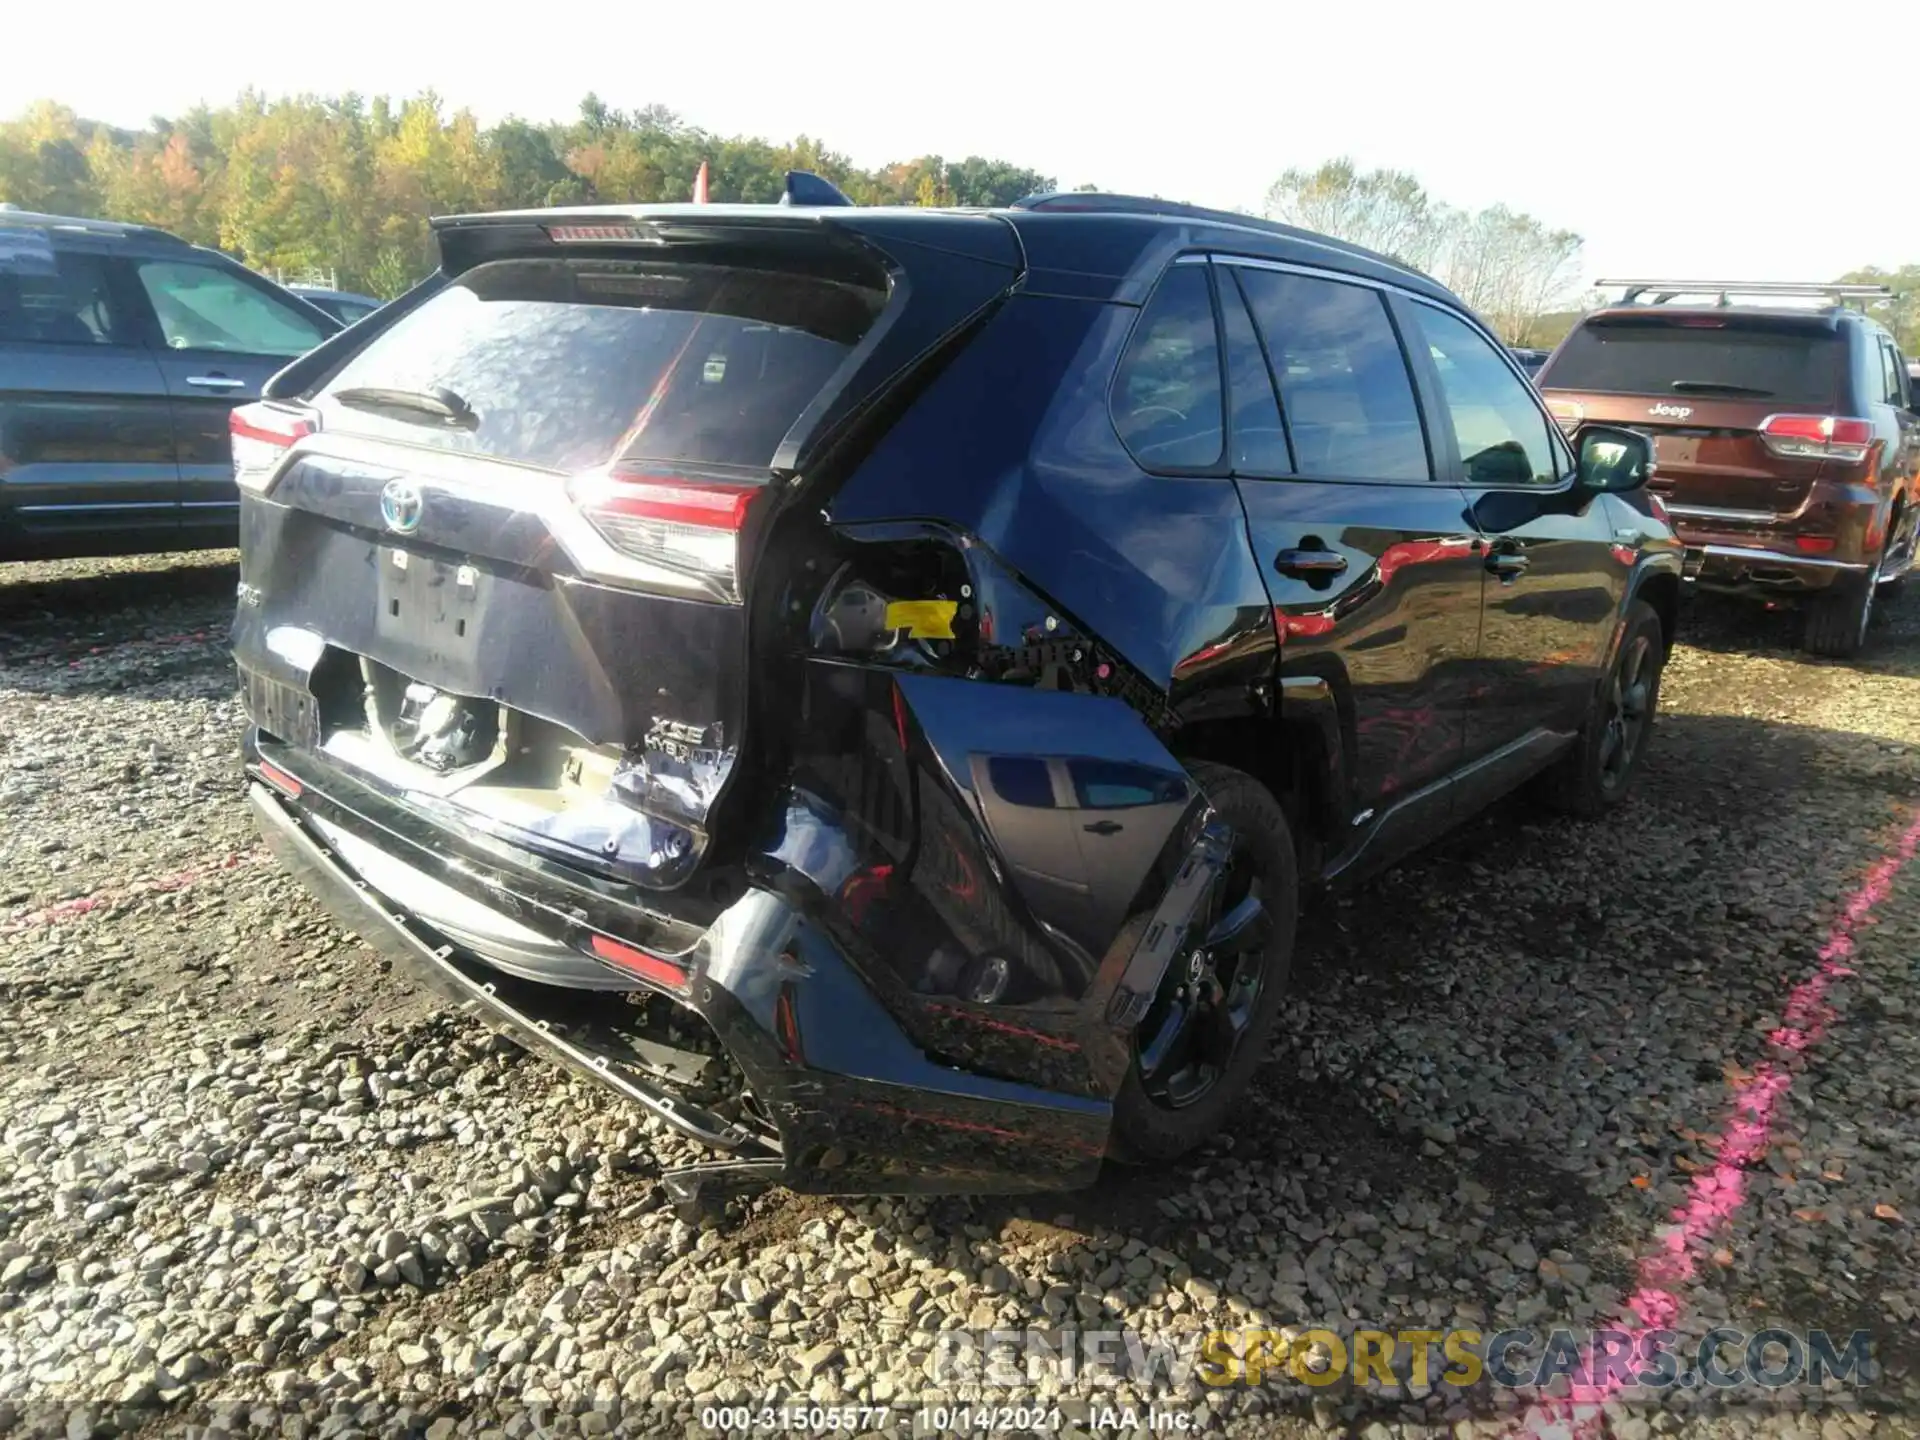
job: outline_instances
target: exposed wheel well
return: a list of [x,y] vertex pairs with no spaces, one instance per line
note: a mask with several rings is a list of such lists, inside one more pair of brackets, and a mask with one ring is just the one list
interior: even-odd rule
[[1669,575],[1656,575],[1649,578],[1635,593],[1654,609],[1661,623],[1664,649],[1670,653],[1676,637],[1680,594],[1680,582],[1676,577]]
[[1242,719],[1203,721],[1183,727],[1173,741],[1173,753],[1183,762],[1203,760],[1231,767],[1255,778],[1273,794],[1287,816],[1294,839],[1303,878],[1315,874],[1335,825],[1328,777],[1330,769],[1320,733],[1312,725],[1251,717]]

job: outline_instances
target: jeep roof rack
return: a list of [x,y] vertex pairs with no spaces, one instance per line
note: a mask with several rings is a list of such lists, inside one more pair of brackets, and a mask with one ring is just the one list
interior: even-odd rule
[[1730,307],[1733,295],[1785,298],[1824,298],[1841,307],[1849,300],[1890,299],[1895,293],[1885,285],[1805,282],[1643,279],[1601,279],[1594,282],[1597,288],[1622,288],[1623,294],[1620,303],[1629,305],[1640,303],[1663,304],[1682,296],[1713,295],[1719,307]]

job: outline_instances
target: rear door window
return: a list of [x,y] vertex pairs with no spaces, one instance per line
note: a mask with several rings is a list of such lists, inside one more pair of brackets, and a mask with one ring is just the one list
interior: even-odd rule
[[1884,397],[1888,403],[1899,406],[1905,403],[1906,389],[1899,357],[1890,343],[1881,340],[1878,347],[1880,356]]
[[67,252],[17,242],[0,250],[0,342],[45,345],[132,345],[139,341],[109,281],[107,261],[93,254]]
[[[325,428],[486,455],[515,463],[568,473],[625,463],[665,462],[766,469],[788,431],[870,328],[886,300],[880,291],[796,274],[728,267],[571,257],[498,261],[471,269],[376,338],[329,381],[315,401],[325,413]],[[337,399],[349,390],[453,391],[472,417],[462,427],[423,423]]]
[[1117,373],[1112,396],[1112,419],[1123,441],[1142,468],[1151,471],[1207,469],[1220,464],[1225,435],[1220,350],[1206,265],[1176,265],[1161,281],[1141,315]]
[[1782,407],[1830,412],[1837,408],[1847,373],[1847,349],[1844,339],[1813,318],[1695,315],[1679,316],[1619,316],[1591,321],[1575,329],[1539,378],[1541,387],[1585,392],[1667,396],[1685,395],[1778,402]]
[[1317,277],[1238,266],[1238,275],[1278,380],[1281,404],[1298,471],[1303,476],[1390,481],[1429,480],[1432,474],[1410,374],[1381,295],[1370,288]]

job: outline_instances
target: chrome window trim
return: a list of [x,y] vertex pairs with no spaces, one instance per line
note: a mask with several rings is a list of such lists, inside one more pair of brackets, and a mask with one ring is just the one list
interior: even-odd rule
[[1214,252],[1210,257],[1214,263],[1288,273],[1358,285],[1381,291],[1389,291],[1442,308],[1447,307],[1406,286],[1334,268],[1227,253]]

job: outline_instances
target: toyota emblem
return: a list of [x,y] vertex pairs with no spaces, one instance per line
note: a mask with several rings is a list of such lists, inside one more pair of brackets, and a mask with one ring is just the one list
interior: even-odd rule
[[380,498],[380,507],[383,520],[388,529],[401,534],[409,534],[417,530],[423,514],[423,498],[418,487],[405,479],[393,479],[383,487]]

